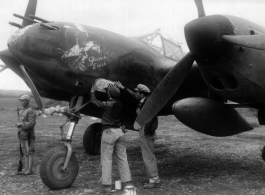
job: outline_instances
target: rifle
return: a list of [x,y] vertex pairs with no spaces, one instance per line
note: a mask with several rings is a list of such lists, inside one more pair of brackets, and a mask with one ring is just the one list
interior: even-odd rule
[[[18,173],[22,171],[23,165],[22,159],[23,157],[23,153],[20,142],[19,143],[19,150],[20,156],[18,164],[19,164],[18,167],[17,173],[18,171]],[[17,112],[19,118],[19,109],[17,106]]]

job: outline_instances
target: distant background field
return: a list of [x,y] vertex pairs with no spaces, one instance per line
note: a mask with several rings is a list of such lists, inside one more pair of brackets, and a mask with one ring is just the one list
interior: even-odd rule
[[[37,106],[35,101],[33,97],[32,96],[31,92],[26,91],[4,90],[0,90],[0,109],[5,110],[16,110],[18,105],[19,108],[21,105],[18,99],[24,94],[27,94],[31,96],[30,106],[31,105],[35,107]],[[47,107],[56,106],[58,105],[63,106],[68,105],[68,102],[63,101],[59,101],[51,100],[43,97],[41,98],[45,108]]]
[[17,98],[13,97],[0,97],[0,109],[9,110],[16,110],[17,106],[20,106],[21,108],[21,104],[19,104],[19,102]]

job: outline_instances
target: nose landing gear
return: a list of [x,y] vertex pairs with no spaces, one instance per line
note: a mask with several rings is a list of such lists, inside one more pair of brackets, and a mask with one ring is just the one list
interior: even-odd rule
[[40,176],[44,184],[48,187],[53,190],[59,190],[61,189],[70,187],[75,180],[78,173],[79,167],[79,165],[76,157],[74,153],[72,154],[68,164],[67,169],[63,170],[65,160],[67,155],[67,148],[65,147],[56,147],[58,148],[53,148],[46,153],[41,162],[40,167]]
[[[64,125],[60,126],[61,130],[62,140],[64,144],[64,147],[56,147],[49,150],[44,156],[40,164],[40,176],[42,180],[46,186],[53,190],[57,190],[70,187],[75,180],[78,174],[79,166],[76,156],[72,149],[71,143],[73,134],[76,126],[78,122],[81,117],[79,111],[89,103],[82,105],[83,101],[83,97],[79,96],[76,102],[75,108],[72,109],[68,112],[64,112],[68,119],[67,121],[70,121],[70,126],[67,133],[66,138],[64,135],[63,126]],[[71,108],[73,107],[73,103],[76,98],[77,97],[73,97],[69,107]]]

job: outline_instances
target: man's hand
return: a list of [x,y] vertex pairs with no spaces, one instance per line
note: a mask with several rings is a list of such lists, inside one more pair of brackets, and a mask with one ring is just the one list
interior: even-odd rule
[[93,85],[92,84],[91,92],[94,93],[96,89],[97,88]]
[[108,84],[108,88],[115,88],[115,84]]
[[125,87],[118,81],[116,81],[115,84],[116,87],[120,89],[124,89]]
[[16,122],[16,127],[21,127],[23,123],[19,122],[17,124]]

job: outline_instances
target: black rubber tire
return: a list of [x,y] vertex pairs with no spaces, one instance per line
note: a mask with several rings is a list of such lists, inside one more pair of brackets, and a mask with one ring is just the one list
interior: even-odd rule
[[72,184],[75,180],[77,176],[79,168],[79,165],[76,157],[74,152],[73,152],[69,163],[67,172],[64,172],[60,169],[63,167],[64,163],[67,153],[67,148],[65,147],[57,147],[49,150],[44,156],[41,161],[39,170],[41,179],[46,186],[53,190],[58,190],[71,187]]
[[83,147],[87,154],[88,153],[90,155],[100,155],[101,138],[102,134],[102,124],[100,123],[95,123],[91,125],[86,129],[86,130],[83,136]]
[[265,109],[259,109],[258,112],[258,120],[260,125],[265,125]]

